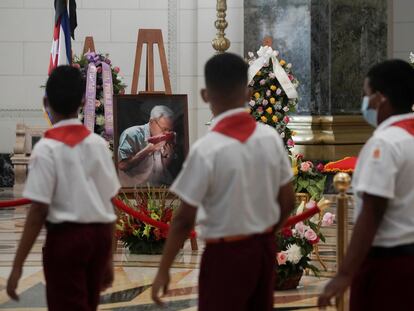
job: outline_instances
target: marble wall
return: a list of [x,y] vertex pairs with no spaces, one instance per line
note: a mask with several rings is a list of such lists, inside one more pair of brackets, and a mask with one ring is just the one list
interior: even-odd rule
[[282,57],[293,64],[294,71],[301,83],[299,91],[300,97],[298,113],[304,115],[358,114],[360,106],[361,88],[363,77],[371,65],[386,58],[387,54],[387,0],[356,0],[352,1],[342,0],[244,0],[245,53],[252,50],[256,50],[260,45],[264,36],[271,36],[274,40],[274,48],[280,51]]

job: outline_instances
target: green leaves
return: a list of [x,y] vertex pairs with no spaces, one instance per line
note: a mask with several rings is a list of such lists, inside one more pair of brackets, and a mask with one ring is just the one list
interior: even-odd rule
[[[302,192],[309,193],[312,198],[316,201],[320,200],[323,194],[325,186],[326,180],[326,176],[322,174],[317,172],[310,171],[305,173],[302,173],[294,177],[293,182],[294,182],[295,192],[298,193]],[[300,171],[300,164],[299,169]]]

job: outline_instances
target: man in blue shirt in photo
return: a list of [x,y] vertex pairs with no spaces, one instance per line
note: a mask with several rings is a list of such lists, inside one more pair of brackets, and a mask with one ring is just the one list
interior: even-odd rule
[[172,142],[163,141],[156,143],[149,143],[148,139],[155,136],[165,134],[173,131],[174,119],[174,114],[172,110],[166,106],[158,105],[151,110],[149,122],[143,125],[134,126],[126,129],[120,136],[118,152],[118,159],[119,177],[122,185],[131,187],[139,185],[149,185],[153,186],[170,185],[172,182],[172,176],[168,169],[168,166],[173,156],[174,148]]

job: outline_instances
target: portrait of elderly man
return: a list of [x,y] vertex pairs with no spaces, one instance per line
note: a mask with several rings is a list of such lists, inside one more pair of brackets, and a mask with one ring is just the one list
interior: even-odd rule
[[123,186],[132,187],[140,185],[144,186],[147,185],[153,186],[170,185],[172,182],[172,176],[168,168],[171,161],[174,155],[174,139],[175,133],[173,132],[174,120],[174,112],[168,107],[163,105],[159,105],[153,107],[150,113],[150,118],[149,122],[143,125],[133,126],[126,129],[120,134],[118,153],[118,165],[120,182]]

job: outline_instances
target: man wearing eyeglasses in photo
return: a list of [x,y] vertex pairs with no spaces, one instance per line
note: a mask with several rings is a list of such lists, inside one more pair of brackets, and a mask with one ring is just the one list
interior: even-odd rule
[[[152,108],[149,122],[143,125],[135,126],[126,129],[120,136],[118,152],[118,159],[119,177],[122,185],[125,186],[149,185],[153,186],[170,185],[172,181],[172,177],[168,167],[174,154],[174,139],[171,139],[173,135],[174,114],[172,110],[166,106],[160,105]],[[162,139],[163,137],[170,137],[170,139]]]

